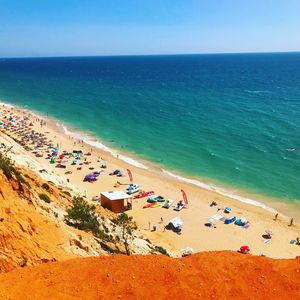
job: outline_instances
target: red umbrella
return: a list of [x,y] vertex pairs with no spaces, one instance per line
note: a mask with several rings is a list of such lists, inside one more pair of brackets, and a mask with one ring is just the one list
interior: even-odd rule
[[240,247],[240,252],[246,254],[250,252],[250,250],[249,246],[245,245]]

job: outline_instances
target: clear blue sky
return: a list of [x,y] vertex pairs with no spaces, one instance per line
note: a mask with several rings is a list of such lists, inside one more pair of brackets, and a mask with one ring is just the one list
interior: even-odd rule
[[193,53],[239,52],[284,51],[300,51],[300,0],[144,0],[0,0],[0,56],[39,56],[94,55]]

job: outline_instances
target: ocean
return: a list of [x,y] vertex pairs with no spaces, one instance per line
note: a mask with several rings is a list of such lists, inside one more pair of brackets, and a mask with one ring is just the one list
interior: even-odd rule
[[231,54],[95,57],[34,58],[0,59],[0,101],[25,107],[52,117],[65,124],[67,130],[83,132],[100,141],[107,147],[133,157],[132,164],[139,160],[151,162],[166,173],[194,179],[209,186],[220,187],[228,191],[239,191],[241,195],[258,195],[287,202],[300,204],[300,53],[271,53],[267,54]]

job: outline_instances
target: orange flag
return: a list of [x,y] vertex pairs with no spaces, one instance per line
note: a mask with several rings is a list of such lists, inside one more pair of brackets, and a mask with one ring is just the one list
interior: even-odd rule
[[133,180],[133,179],[131,171],[128,169],[127,168],[128,175],[131,183]]
[[181,190],[182,194],[185,205],[188,205],[188,200],[185,192],[182,188]]

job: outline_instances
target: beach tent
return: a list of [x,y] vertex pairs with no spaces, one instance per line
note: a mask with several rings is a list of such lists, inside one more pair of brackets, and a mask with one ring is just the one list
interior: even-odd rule
[[176,227],[180,227],[178,226],[182,227],[183,226],[183,222],[181,218],[180,217],[176,217],[172,219],[168,222],[171,223]]
[[240,247],[240,252],[244,254],[248,254],[250,251],[250,250],[249,246],[245,245]]
[[184,247],[186,248],[181,249],[182,257],[183,257],[193,254],[194,250],[193,249],[189,247]]
[[92,182],[97,180],[97,176],[95,174],[91,173],[87,174],[84,178],[84,181]]
[[168,224],[167,224],[165,228],[169,230],[171,230],[178,233],[181,232],[183,224],[183,222],[181,218],[180,217],[176,217],[172,219],[171,219]]

